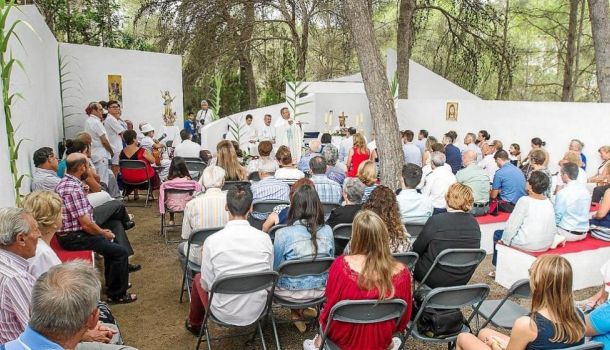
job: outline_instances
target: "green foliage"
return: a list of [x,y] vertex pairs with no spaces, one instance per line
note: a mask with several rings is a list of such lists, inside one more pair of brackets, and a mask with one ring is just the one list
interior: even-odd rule
[[223,82],[223,77],[221,73],[216,73],[213,77],[213,81],[214,85],[212,89],[213,96],[212,105],[211,107],[214,115],[214,120],[220,119],[221,97]]
[[308,112],[300,112],[299,108],[307,104],[311,103],[311,101],[303,102],[300,101],[301,95],[305,93],[309,85],[304,85],[304,82],[300,81],[297,81],[294,77],[290,77],[286,83],[288,91],[288,95],[286,97],[286,101],[290,110],[294,120],[296,121],[298,117],[304,115],[308,114]]

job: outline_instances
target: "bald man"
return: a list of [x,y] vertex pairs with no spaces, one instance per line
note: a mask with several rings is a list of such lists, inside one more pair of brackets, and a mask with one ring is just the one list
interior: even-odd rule
[[298,169],[307,174],[311,174],[311,171],[309,163],[311,159],[317,156],[321,156],[320,152],[322,147],[320,140],[315,139],[309,142],[308,146],[309,150],[308,154],[302,157],[298,164]]
[[477,154],[474,150],[466,150],[462,156],[462,161],[464,168],[458,171],[456,175],[457,181],[471,188],[474,196],[474,204],[471,213],[475,216],[481,216],[486,214],[489,210],[489,198],[490,184],[488,175],[481,167],[476,164]]

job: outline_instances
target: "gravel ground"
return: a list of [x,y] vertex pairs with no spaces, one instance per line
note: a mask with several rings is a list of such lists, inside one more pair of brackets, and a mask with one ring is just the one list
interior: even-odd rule
[[[136,253],[131,259],[132,263],[142,264],[143,270],[132,274],[130,280],[134,286],[130,292],[138,294],[138,301],[132,304],[112,306],[112,310],[117,318],[126,343],[140,349],[191,349],[195,348],[196,338],[184,329],[184,321],[188,313],[188,302],[178,303],[181,278],[181,271],[176,252],[176,243],[165,244],[160,234],[160,219],[155,201],[152,208],[130,207],[135,203],[127,202],[129,212],[135,215],[136,227],[129,231],[129,237]],[[283,349],[302,349],[302,340],[314,338],[315,332],[310,329],[304,334],[298,333],[292,324],[286,323],[278,326]],[[506,290],[487,276],[491,268],[491,258],[489,255],[478,269],[472,279],[472,283],[484,282],[491,286],[490,298],[501,298]],[[262,349],[259,337],[251,344],[247,343],[248,337],[241,337],[213,342],[213,347],[227,349]],[[446,346],[437,346],[425,344],[410,340],[407,349],[446,349]],[[265,329],[265,338],[269,349],[274,349],[273,337],[270,324]],[[595,287],[576,292],[576,299],[582,299],[594,293]],[[227,334],[240,330],[228,330],[212,326],[212,335]],[[288,311],[277,309],[273,310],[286,320],[289,315]],[[179,231],[173,231],[172,238],[179,238]],[[177,216],[178,221],[182,217]]]

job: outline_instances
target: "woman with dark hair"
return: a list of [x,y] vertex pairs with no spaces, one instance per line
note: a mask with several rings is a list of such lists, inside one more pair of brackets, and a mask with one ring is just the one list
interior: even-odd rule
[[[154,190],[159,189],[160,185],[160,181],[159,176],[151,166],[155,163],[155,159],[151,153],[144,148],[139,146],[137,142],[137,133],[133,130],[128,130],[123,133],[123,136],[126,146],[121,152],[119,159],[122,160],[137,160],[145,162],[145,169],[121,169],[121,175],[124,181],[134,183],[144,182],[150,179],[151,183],[151,189]],[[129,195],[134,190],[134,199],[137,201],[138,197],[137,188],[146,189],[145,185],[138,185],[134,186],[130,185],[124,185],[126,195]]]
[[[288,216],[290,205],[281,204],[273,208],[273,212],[269,214],[262,227],[262,231],[268,233],[273,226],[280,224],[286,224],[288,221]],[[300,187],[304,185],[315,186],[311,179],[303,178],[296,181],[290,188],[289,197],[291,201],[295,192]]]
[[288,180],[297,180],[305,177],[305,174],[300,170],[293,164],[293,159],[292,154],[289,148],[285,146],[281,146],[276,153],[276,158],[280,166],[280,168],[276,170],[275,175],[275,179]]
[[540,150],[544,152],[546,157],[544,162],[542,165],[547,168],[550,159],[549,154],[544,147],[546,144],[546,142],[542,141],[539,137],[535,137],[531,139],[531,149],[527,156],[523,161],[522,163],[524,168],[528,166],[529,166],[531,153],[536,150]]
[[[288,214],[288,226],[277,231],[274,240],[274,269],[278,269],[282,262],[305,259],[311,260],[319,257],[334,257],[334,242],[332,229],[324,223],[324,210],[314,186],[306,184],[299,187],[291,197],[291,204]],[[279,279],[274,293],[286,300],[297,302],[303,302],[322,297],[326,286],[327,274],[321,274],[293,278],[283,277]],[[305,332],[306,326],[302,320],[304,315],[315,317],[315,310],[307,310],[311,313],[304,313],[305,310],[298,310],[292,309],[292,317],[295,325],[301,333]]]
[[[201,185],[196,181],[192,180],[189,171],[183,158],[178,156],[173,158],[171,162],[167,179],[161,186],[159,194],[160,212],[162,215],[167,208],[170,212],[169,225],[174,225],[174,212],[184,211],[186,205],[193,197],[194,192],[201,192]],[[165,193],[165,189],[178,189],[193,190],[193,192],[171,192]]]

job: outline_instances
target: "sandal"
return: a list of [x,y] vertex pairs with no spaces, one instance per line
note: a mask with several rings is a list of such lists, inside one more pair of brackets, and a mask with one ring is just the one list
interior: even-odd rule
[[134,302],[138,299],[136,294],[126,294],[120,297],[108,297],[107,302],[110,304],[126,304]]

